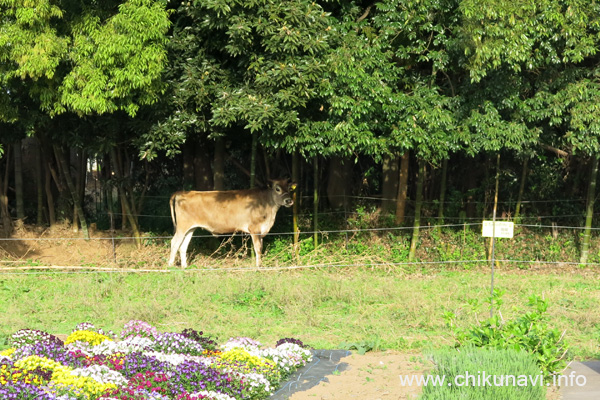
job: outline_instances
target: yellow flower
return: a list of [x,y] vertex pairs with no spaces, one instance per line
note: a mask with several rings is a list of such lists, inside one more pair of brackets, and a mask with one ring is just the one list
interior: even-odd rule
[[281,377],[280,372],[275,362],[262,357],[252,355],[243,349],[241,348],[234,348],[217,356],[216,368],[225,370],[229,369],[227,362],[244,363],[247,367],[241,367],[240,373],[250,373],[255,372],[263,374],[271,383],[275,383],[279,381]]
[[83,341],[88,343],[93,346],[98,345],[106,340],[113,340],[107,336],[101,334],[96,332],[84,330],[79,330],[70,334],[66,340],[65,345],[78,341]]
[[18,382],[22,382],[39,386],[44,384],[44,379],[40,376],[29,371],[16,367],[9,367],[6,365],[2,365],[0,368],[0,384],[4,385],[11,381],[13,383]]
[[32,371],[38,368],[54,371],[61,370],[71,370],[71,368],[63,365],[60,363],[48,358],[42,357],[35,355],[31,355],[15,362],[14,366],[25,371]]
[[11,357],[15,350],[15,348],[9,348],[0,352],[0,356],[5,356],[10,358]]

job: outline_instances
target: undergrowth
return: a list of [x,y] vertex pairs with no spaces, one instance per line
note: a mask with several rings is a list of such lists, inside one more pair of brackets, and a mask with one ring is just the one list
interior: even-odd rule
[[[456,348],[473,347],[503,350],[515,350],[529,353],[537,364],[538,368],[547,379],[563,370],[566,365],[566,357],[569,346],[564,337],[565,332],[550,326],[547,312],[549,305],[548,301],[536,295],[529,296],[527,304],[528,311],[516,310],[517,314],[511,319],[505,319],[502,315],[501,310],[503,291],[494,290],[494,294],[486,300],[492,310],[492,316],[469,326],[457,326],[456,321],[456,314],[448,311],[444,316],[454,335]],[[473,298],[469,303],[472,313],[480,313],[482,304]]]

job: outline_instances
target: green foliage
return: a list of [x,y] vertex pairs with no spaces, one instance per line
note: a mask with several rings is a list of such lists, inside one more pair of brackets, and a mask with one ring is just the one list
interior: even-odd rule
[[136,114],[140,106],[155,103],[162,89],[160,78],[166,62],[166,34],[170,25],[164,5],[159,2],[144,0],[129,0],[119,5],[119,12],[105,21],[101,21],[97,15],[84,14],[81,20],[73,25],[73,45],[69,55],[75,62],[73,67],[65,77],[60,92],[60,105],[56,110],[60,112],[68,109],[81,114],[97,113],[101,114],[124,110],[132,117]]
[[522,351],[510,349],[485,349],[473,347],[466,347],[458,350],[452,349],[439,350],[432,353],[431,357],[436,366],[429,376],[439,378],[444,377],[444,383],[433,385],[431,380],[423,389],[422,400],[452,400],[456,399],[471,400],[487,399],[502,400],[544,400],[546,396],[543,377],[531,355]]
[[460,12],[465,21],[461,32],[465,40],[465,53],[469,58],[469,68],[472,80],[479,81],[490,72],[505,65],[515,73],[526,71],[534,71],[562,63],[578,63],[597,52],[597,33],[600,27],[598,20],[600,5],[583,0],[546,0],[533,2],[497,0],[492,3],[484,0],[465,0],[460,2]]
[[[0,31],[0,81],[3,87],[11,87],[9,92],[2,91],[0,95],[0,119],[14,122],[18,115],[25,112],[19,107],[34,102],[33,110],[52,116],[70,111],[83,115],[111,113],[121,109],[131,116],[136,114],[140,106],[153,103],[163,88],[160,79],[166,61],[165,42],[170,23],[163,3],[146,0],[131,0],[118,4],[118,9],[113,2],[107,2],[100,6],[77,5],[67,2],[59,6],[45,0],[30,1],[0,1],[0,17],[2,24]],[[32,124],[30,113],[22,116],[22,124]]]
[[[530,296],[528,303],[531,310],[522,314],[513,320],[505,321],[499,309],[502,304],[502,292],[494,289],[494,294],[485,301],[493,305],[495,314],[473,326],[464,328],[459,327],[454,324],[455,314],[448,311],[444,316],[449,326],[453,329],[457,347],[472,346],[495,349],[509,349],[530,353],[546,378],[561,371],[566,363],[564,358],[569,346],[563,339],[563,334],[557,329],[550,327],[547,314],[548,302],[537,296]],[[480,305],[478,301],[474,300],[469,303],[474,313],[479,311]]]
[[370,351],[380,351],[384,350],[378,340],[374,340],[370,341],[364,341],[352,343],[346,342],[340,344],[340,348],[348,350],[356,350],[358,354],[363,355]]

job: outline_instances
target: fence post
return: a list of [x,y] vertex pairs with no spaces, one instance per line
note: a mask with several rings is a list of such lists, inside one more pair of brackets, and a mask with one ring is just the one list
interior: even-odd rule
[[497,207],[498,199],[499,181],[500,159],[500,153],[497,156],[497,166],[495,188],[495,194],[493,211],[492,222],[492,235],[491,242],[492,240],[490,263],[491,261],[491,286],[490,309],[490,318],[494,317],[493,316],[494,282],[494,274],[495,252],[495,248],[496,226],[495,224],[496,220]]

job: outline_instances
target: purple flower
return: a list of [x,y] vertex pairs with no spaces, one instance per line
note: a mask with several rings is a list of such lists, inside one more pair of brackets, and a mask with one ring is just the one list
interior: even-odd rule
[[139,352],[135,352],[127,355],[124,360],[123,365],[123,369],[119,371],[125,376],[129,378],[139,373],[148,371],[155,372],[161,372],[166,373],[172,368],[170,364],[158,360],[154,357],[145,355]]
[[233,397],[242,398],[242,383],[228,374],[202,364],[191,361],[187,361],[178,365],[172,375],[170,381],[172,385],[172,390],[174,395],[180,395],[187,392],[192,393],[207,390],[227,394]]
[[32,344],[27,344],[16,349],[12,356],[15,361],[29,356],[34,355],[51,359],[65,365],[71,366],[77,368],[83,365],[80,359],[76,357],[63,346],[62,342],[50,341],[43,341]]
[[153,348],[154,350],[166,353],[186,354],[188,355],[197,356],[202,355],[204,349],[198,342],[183,335],[178,333],[162,333],[157,336]]
[[5,400],[56,400],[56,397],[52,394],[47,393],[42,389],[36,386],[22,382],[10,382],[10,381],[5,384],[0,386],[0,399]]

